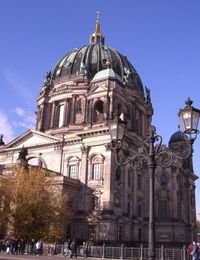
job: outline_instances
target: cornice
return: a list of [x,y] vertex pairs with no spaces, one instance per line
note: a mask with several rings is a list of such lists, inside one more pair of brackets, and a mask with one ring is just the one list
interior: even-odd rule
[[84,137],[89,137],[93,136],[106,134],[109,133],[109,129],[108,127],[104,128],[106,127],[99,129],[92,129],[81,133],[77,133],[77,136]]
[[[54,150],[60,150],[62,145],[64,146],[66,145],[81,144],[82,140],[82,138],[88,137],[101,135],[105,134],[109,132],[109,129],[96,129],[98,130],[94,130],[88,131],[84,133],[76,134],[80,137],[78,138],[74,138],[66,140],[65,139],[63,145],[61,140],[55,142],[42,144],[26,146],[26,148],[30,151],[37,150],[43,148],[52,148],[52,146]],[[1,149],[0,154],[5,154],[19,152],[21,149],[21,147],[14,148],[12,147],[8,148],[4,147],[6,148],[2,150]],[[20,143],[22,140],[23,139],[20,139]],[[26,140],[28,139],[27,137]]]

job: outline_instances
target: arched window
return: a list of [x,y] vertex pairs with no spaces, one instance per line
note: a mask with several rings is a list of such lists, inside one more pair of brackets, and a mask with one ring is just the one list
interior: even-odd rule
[[76,156],[72,156],[74,157],[68,157],[66,161],[67,163],[66,167],[65,174],[66,175],[70,178],[74,179],[78,179],[79,177],[79,167],[80,159]]
[[95,180],[99,180],[101,177],[101,172],[100,163],[98,162],[94,162],[92,165],[92,170],[91,179]]
[[77,165],[75,164],[71,164],[73,165],[69,165],[69,177],[75,179],[77,179]]
[[93,113],[93,122],[103,122],[104,120],[104,105],[103,101],[99,100],[94,104]]
[[89,179],[92,180],[103,180],[103,173],[104,161],[104,157],[101,155],[93,154],[95,155],[91,155],[89,159],[90,165],[89,169],[90,169],[89,175]]

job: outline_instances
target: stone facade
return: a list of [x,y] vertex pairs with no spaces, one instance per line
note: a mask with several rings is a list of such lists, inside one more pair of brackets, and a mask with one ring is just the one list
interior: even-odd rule
[[[2,143],[0,147],[0,173],[5,174],[12,171],[12,167],[17,163],[18,156],[22,147],[26,147],[28,154],[26,158],[31,165],[38,165],[58,173],[64,192],[68,192],[72,199],[72,207],[75,213],[75,217],[70,229],[66,231],[66,235],[81,240],[107,241],[111,242],[124,241],[131,243],[147,242],[148,236],[149,186],[149,178],[147,168],[137,171],[129,165],[118,167],[114,159],[114,152],[110,149],[111,137],[108,125],[116,116],[126,118],[127,126],[122,148],[130,154],[137,154],[150,125],[153,112],[149,89],[144,93],[142,83],[136,71],[127,59],[115,50],[104,45],[104,37],[101,33],[99,21],[97,20],[95,33],[91,37],[91,44],[70,52],[61,59],[53,70],[47,74],[37,101],[38,106],[37,115],[36,130],[29,130],[14,140],[7,144]],[[195,181],[198,177],[193,173],[192,162],[192,157],[184,160],[176,159],[170,168],[163,168],[158,165],[155,176],[155,207],[156,241],[162,243],[189,243],[196,235],[195,202]],[[170,138],[169,147],[181,151],[185,141],[182,133],[179,131]]]

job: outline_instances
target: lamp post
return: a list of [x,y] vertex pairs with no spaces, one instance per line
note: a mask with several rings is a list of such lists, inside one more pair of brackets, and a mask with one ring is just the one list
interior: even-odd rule
[[173,152],[168,148],[162,145],[162,137],[156,133],[156,128],[151,125],[149,131],[147,135],[143,140],[141,147],[139,147],[135,155],[128,155],[127,151],[124,152],[122,142],[123,142],[126,125],[123,121],[116,117],[109,125],[111,136],[111,148],[114,152],[115,156],[115,161],[119,167],[121,166],[129,164],[136,170],[144,169],[146,167],[148,168],[149,178],[149,211],[148,234],[148,260],[155,260],[155,222],[154,213],[155,209],[154,192],[154,179],[156,167],[158,163],[163,167],[170,167],[172,164],[175,158],[182,159],[188,158],[191,153],[191,145],[190,141],[184,148],[184,151],[182,151],[181,155]]
[[178,115],[180,119],[182,128],[184,133],[188,135],[190,137],[191,143],[193,143],[197,137],[197,134],[199,134],[198,126],[200,115],[200,110],[192,106],[193,102],[189,97],[188,98],[185,102],[186,106],[182,109],[179,110]]

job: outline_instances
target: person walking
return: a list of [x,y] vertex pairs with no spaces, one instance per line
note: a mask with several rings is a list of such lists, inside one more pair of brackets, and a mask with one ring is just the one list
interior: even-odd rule
[[75,239],[74,239],[71,244],[71,254],[70,256],[72,259],[73,255],[76,259],[77,257],[77,245]]
[[88,246],[88,242],[83,242],[83,255],[86,259],[88,256],[89,250]]
[[41,255],[41,251],[42,247],[41,241],[37,241],[36,246],[35,244],[36,249],[36,253],[37,255]]
[[193,243],[193,248],[191,253],[192,257],[192,260],[199,260],[199,248],[196,242],[194,240]]
[[191,244],[193,243],[189,244],[188,249],[187,248],[188,253],[189,257],[188,255],[189,260],[192,260],[192,254],[193,248],[193,244]]
[[72,240],[68,239],[65,245],[65,255],[64,253],[65,259],[67,256],[71,256],[71,241]]

